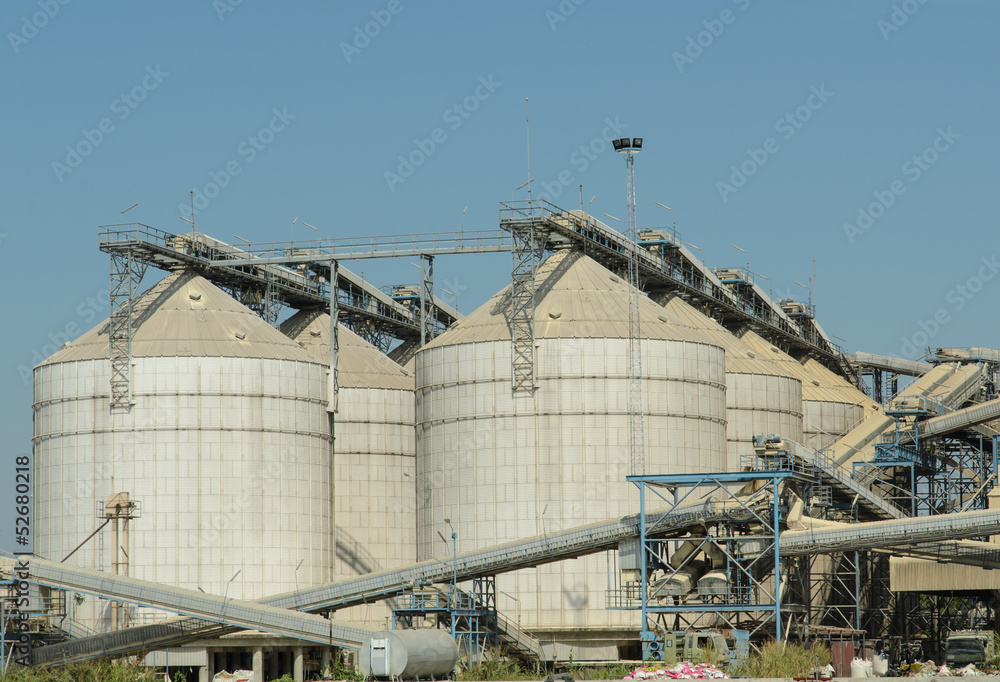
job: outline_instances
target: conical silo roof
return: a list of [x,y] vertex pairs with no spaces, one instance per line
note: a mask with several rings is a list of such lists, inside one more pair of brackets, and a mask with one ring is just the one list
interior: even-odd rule
[[[538,267],[535,277],[535,338],[629,338],[629,320],[628,283],[579,250],[567,249],[555,252]],[[475,311],[454,325],[444,334],[425,345],[424,349],[445,345],[509,339],[510,285]],[[639,299],[641,338],[708,343],[696,330],[682,326],[643,294]]]
[[819,384],[819,388],[836,395],[840,395],[843,402],[852,402],[864,408],[866,416],[872,412],[881,412],[881,406],[844,378],[813,358],[804,358],[800,364],[810,373],[810,385]]
[[[150,357],[228,357],[295,360],[316,363],[316,358],[279,331],[269,325],[253,312],[203,277],[191,271],[178,271],[170,274],[134,300],[133,311],[132,355],[137,358]],[[70,342],[40,365],[109,358],[109,323],[106,319],[74,341]]]
[[694,329],[715,344],[724,348],[726,353],[726,373],[754,374],[800,378],[801,366],[793,369],[774,363],[771,357],[745,343],[715,320],[702,313],[678,297],[672,297],[663,304],[664,310],[678,319],[679,323]]
[[[380,388],[413,390],[415,377],[341,323],[338,332],[338,386],[343,387]],[[330,317],[328,313],[316,310],[303,310],[296,313],[281,325],[281,332],[310,352],[325,364],[329,364],[330,342]]]
[[811,364],[807,365],[798,361],[752,331],[746,331],[740,337],[742,341],[756,350],[762,355],[765,355],[802,381],[803,400],[810,401],[838,402],[859,405],[866,409],[875,404],[859,390],[815,360],[809,359]]

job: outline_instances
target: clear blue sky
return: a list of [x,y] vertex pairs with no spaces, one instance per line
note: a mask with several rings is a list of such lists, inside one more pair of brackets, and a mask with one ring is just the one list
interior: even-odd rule
[[[997,133],[1000,4],[979,0],[792,2],[734,1],[437,3],[387,0],[359,3],[184,0],[166,3],[11,0],[0,5],[2,102],[0,264],[4,287],[4,390],[0,399],[0,481],[12,489],[13,456],[31,451],[31,367],[69,336],[77,336],[107,315],[108,259],[97,248],[97,226],[128,219],[171,231],[189,229],[178,216],[192,189],[214,196],[197,214],[198,229],[227,240],[234,234],[256,241],[288,240],[293,218],[319,226],[324,237],[448,231],[466,229],[497,229],[499,203],[528,178],[525,144],[525,97],[530,99],[531,169],[535,191],[567,209],[579,206],[579,184],[593,214],[625,215],[624,165],[601,136],[644,136],[636,171],[639,227],[675,224],[711,266],[745,266],[741,246],[776,297],[807,294],[792,284],[817,274],[815,301],[821,324],[855,350],[901,355],[923,321],[947,317],[929,344],[1000,346],[995,306],[1000,287],[994,264],[1000,138]],[[439,257],[435,269],[438,285],[457,293],[459,309],[468,313],[509,280],[508,256]],[[346,264],[380,285],[413,281],[418,271],[401,261]],[[0,548],[13,549],[13,509],[0,509]],[[413,156],[414,168],[400,168],[400,157]],[[316,235],[297,224],[296,238]]]

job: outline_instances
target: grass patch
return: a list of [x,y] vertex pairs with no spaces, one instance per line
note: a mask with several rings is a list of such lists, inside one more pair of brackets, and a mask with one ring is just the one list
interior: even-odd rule
[[458,673],[456,679],[460,682],[473,682],[478,681],[485,682],[508,681],[535,680],[539,679],[537,673],[524,667],[521,663],[515,660],[503,658],[495,654],[482,663],[463,668]]
[[813,643],[808,650],[802,644],[788,643],[783,646],[772,639],[761,646],[758,653],[751,653],[748,660],[736,666],[732,672],[734,676],[757,678],[768,677],[802,677],[811,673],[815,668],[827,665],[832,660],[829,648],[819,643]]
[[152,670],[123,662],[107,661],[73,664],[50,669],[22,668],[11,667],[6,674],[0,676],[1,682],[157,682],[157,677]]

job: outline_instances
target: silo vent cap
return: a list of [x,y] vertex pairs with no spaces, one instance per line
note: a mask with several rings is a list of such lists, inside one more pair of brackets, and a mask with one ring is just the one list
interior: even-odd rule
[[547,315],[552,319],[558,319],[562,316],[562,312],[557,310],[555,311],[550,311]]
[[200,301],[202,297],[202,293],[194,293],[194,292],[189,294],[189,299],[193,300],[194,301]]
[[242,331],[239,331],[235,332],[235,337],[240,340],[244,340],[246,337],[246,333]]
[[310,335],[314,337],[318,337],[321,336],[321,332],[317,330],[310,330]]

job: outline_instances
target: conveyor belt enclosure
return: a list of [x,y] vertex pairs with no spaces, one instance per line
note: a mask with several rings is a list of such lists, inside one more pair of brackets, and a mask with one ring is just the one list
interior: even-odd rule
[[[920,519],[909,519],[863,524],[841,530],[798,533],[789,530],[781,534],[781,552],[786,556],[870,548],[882,548],[905,544],[908,555],[959,561],[982,566],[989,558],[956,544],[944,550],[932,541],[1000,534],[1000,510],[987,510]],[[639,516],[631,516],[458,555],[457,566],[458,580],[512,571],[615,548],[621,540],[639,536]],[[389,596],[414,586],[418,581],[445,582],[452,580],[452,563],[434,559],[401,569],[363,576],[356,579],[267,598],[259,603],[264,606],[311,611],[339,608]],[[36,649],[36,664],[54,664],[104,655],[116,655],[166,646],[239,628],[221,628],[195,618],[184,618]],[[657,529],[665,533],[724,520],[733,520],[747,511],[711,501],[657,513]],[[101,577],[102,595],[117,599],[114,577],[107,573],[95,572]],[[36,581],[60,588],[62,582],[54,577]],[[134,581],[154,589],[163,588],[159,584]],[[156,603],[167,610],[181,610]],[[947,553],[951,548],[962,555]]]

